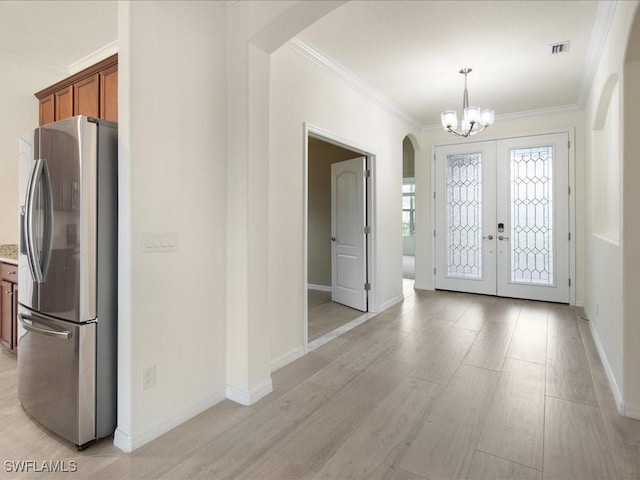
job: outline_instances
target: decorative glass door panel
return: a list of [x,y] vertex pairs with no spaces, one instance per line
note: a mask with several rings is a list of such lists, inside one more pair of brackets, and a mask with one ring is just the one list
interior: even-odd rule
[[498,196],[497,211],[498,222],[504,221],[504,233],[499,232],[497,242],[498,258],[497,295],[512,297],[568,303],[570,298],[569,277],[569,185],[568,134],[562,133],[500,140],[497,147]]
[[481,217],[482,169],[482,156],[480,152],[466,154],[446,155],[446,191],[447,227],[445,232],[446,236],[446,277],[456,277],[474,279],[482,279]]
[[568,133],[436,147],[436,288],[442,289],[569,303],[569,258]]
[[458,145],[438,148],[436,152],[437,200],[442,199],[442,208],[437,209],[436,243],[438,252],[436,270],[438,288],[478,293],[495,294],[495,242],[486,241],[495,221],[495,211],[485,209],[486,204],[495,205],[495,142],[484,142],[465,145]]
[[510,281],[516,283],[544,285],[551,286],[555,284],[554,266],[553,207],[553,146],[510,149],[511,195],[510,201],[511,209],[511,227],[510,231],[511,249]]

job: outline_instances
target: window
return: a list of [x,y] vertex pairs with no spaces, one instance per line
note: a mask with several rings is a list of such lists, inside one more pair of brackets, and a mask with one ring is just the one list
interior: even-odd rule
[[404,179],[403,187],[402,222],[402,231],[403,237],[415,237],[415,185],[413,179]]

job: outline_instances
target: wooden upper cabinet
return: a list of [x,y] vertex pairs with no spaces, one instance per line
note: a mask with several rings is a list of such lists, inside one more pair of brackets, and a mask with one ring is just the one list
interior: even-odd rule
[[52,94],[46,97],[40,101],[39,124],[42,125],[50,123],[54,121],[55,117],[54,99],[54,95]]
[[100,118],[110,121],[117,122],[118,120],[118,65],[116,64],[100,72],[100,83],[101,87],[100,94]]
[[73,116],[73,86],[69,86],[54,94],[55,102],[55,120],[59,120],[71,117]]
[[73,94],[74,98],[73,103],[73,115],[84,115],[99,118],[99,74],[95,74],[73,84]]
[[118,58],[116,54],[61,81],[35,94],[40,103],[39,121],[41,125],[77,115],[84,115],[116,122],[118,117],[117,106]]

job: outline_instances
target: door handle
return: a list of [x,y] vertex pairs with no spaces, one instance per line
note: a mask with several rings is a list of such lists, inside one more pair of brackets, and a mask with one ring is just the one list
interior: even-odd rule
[[334,242],[336,242],[336,237],[331,237],[331,241]]
[[498,236],[498,239],[502,241],[503,240],[508,240],[509,238],[510,237],[506,237],[502,235]]
[[58,338],[66,339],[70,339],[72,335],[70,331],[64,330],[60,331],[56,331],[39,328],[31,324],[26,322],[25,320],[31,320],[31,317],[28,315],[19,314],[18,316],[25,330],[35,333]]
[[486,236],[481,237],[484,239],[493,240],[494,238],[494,236],[493,235],[490,235]]

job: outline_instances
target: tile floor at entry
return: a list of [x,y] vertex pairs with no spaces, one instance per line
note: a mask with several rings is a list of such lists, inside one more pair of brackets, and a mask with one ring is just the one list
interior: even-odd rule
[[[225,401],[130,454],[121,453],[107,438],[81,454],[51,437],[26,417],[16,399],[15,356],[0,354],[2,392],[0,396],[2,460],[32,459],[39,460],[77,459],[77,478],[108,479],[308,479],[312,478],[463,479],[621,479],[640,478],[640,422],[619,417],[586,320],[579,319],[579,311],[566,306],[444,292],[420,292],[272,374],[275,392],[248,408]],[[35,473],[17,478],[45,478]]]

